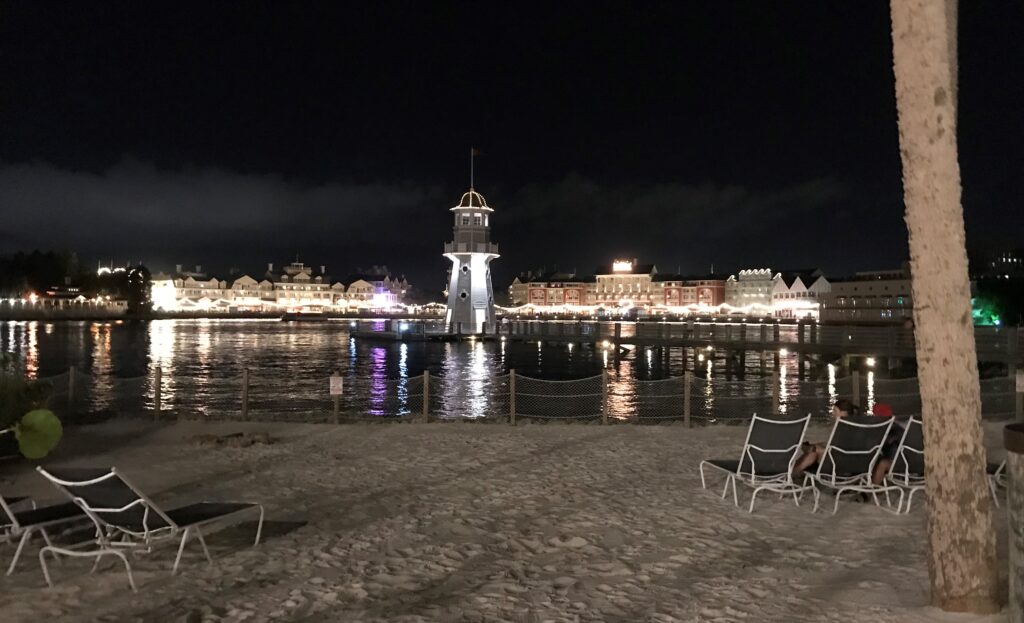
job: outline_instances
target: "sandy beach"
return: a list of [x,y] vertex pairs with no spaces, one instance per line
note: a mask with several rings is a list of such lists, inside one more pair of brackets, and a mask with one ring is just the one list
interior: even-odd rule
[[[735,457],[746,429],[738,427],[528,425],[520,426],[468,424],[318,425],[185,422],[167,425],[115,421],[69,430],[61,448],[45,464],[118,467],[165,507],[204,499],[261,501],[268,508],[264,543],[252,548],[255,523],[250,517],[207,538],[217,565],[206,564],[197,543],[187,549],[182,574],[171,576],[174,548],[170,543],[134,560],[139,593],[129,591],[122,569],[109,560],[92,576],[85,559],[52,566],[57,588],[46,589],[33,542],[14,576],[0,579],[0,610],[4,623],[36,621],[449,621],[486,622],[695,621],[998,622],[1007,618],[946,614],[928,606],[924,504],[907,516],[895,516],[869,504],[844,503],[836,516],[766,496],[752,515],[719,498],[720,485],[703,491],[696,467],[701,457]],[[3,466],[4,494],[32,494],[41,504],[60,496],[25,464]],[[240,448],[200,446],[195,435],[267,430],[277,443]],[[1005,510],[996,510],[1002,564],[1005,568]],[[997,453],[998,426],[988,426],[989,446]],[[827,431],[816,427],[808,437],[824,437]],[[14,546],[4,545],[5,565]]]

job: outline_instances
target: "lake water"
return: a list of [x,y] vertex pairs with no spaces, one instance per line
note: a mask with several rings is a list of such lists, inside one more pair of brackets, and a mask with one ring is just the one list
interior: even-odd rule
[[[74,397],[84,411],[109,410],[125,415],[152,410],[156,395],[155,370],[161,369],[160,404],[164,410],[210,417],[240,417],[242,370],[248,370],[248,417],[301,420],[328,417],[334,405],[328,393],[328,377],[337,371],[344,379],[343,414],[376,417],[419,413],[422,408],[422,373],[430,371],[430,411],[434,417],[506,417],[508,410],[508,373],[511,368],[524,378],[517,377],[517,412],[542,416],[591,418],[600,413],[601,373],[607,372],[609,409],[612,417],[682,417],[683,373],[690,370],[693,419],[739,419],[754,411],[770,413],[772,396],[771,360],[762,369],[760,353],[747,352],[743,371],[724,351],[633,348],[616,359],[614,351],[587,344],[558,345],[534,342],[387,343],[352,338],[348,322],[292,323],[269,320],[227,320],[201,319],[140,322],[0,322],[0,348],[18,358],[29,377],[51,380],[59,396],[65,391],[69,368],[75,368]],[[797,378],[797,354],[781,355],[778,395],[782,410],[824,416],[835,397],[849,396],[853,385],[824,362],[811,362],[804,382]],[[880,383],[894,399],[909,399],[902,412],[914,412],[917,386],[906,381],[883,381],[871,373],[863,377],[862,402],[876,400]]]

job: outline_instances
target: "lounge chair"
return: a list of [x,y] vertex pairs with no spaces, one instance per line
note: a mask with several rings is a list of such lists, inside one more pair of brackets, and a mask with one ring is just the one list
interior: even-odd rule
[[1006,488],[1007,484],[1007,480],[1005,471],[1006,467],[1006,459],[999,463],[987,463],[986,470],[988,477],[988,483],[992,498],[998,508],[1000,504],[998,497],[998,487]]
[[889,471],[886,477],[886,481],[903,489],[907,493],[906,506],[902,511],[909,514],[915,492],[925,490],[923,429],[921,420],[911,417],[906,424]]
[[699,465],[702,487],[707,488],[705,467],[726,473],[726,480],[722,495],[723,500],[731,485],[735,504],[739,506],[736,482],[746,485],[753,489],[748,513],[753,511],[757,495],[762,489],[782,494],[792,494],[797,506],[801,494],[812,487],[794,482],[791,475],[806,429],[811,417],[809,413],[805,418],[781,420],[764,418],[754,414],[752,418],[739,460],[709,459],[702,461]]
[[23,549],[33,533],[39,531],[47,545],[51,544],[46,528],[85,520],[86,516],[78,506],[71,502],[38,508],[33,504],[31,508],[18,511],[13,508],[24,503],[29,498],[13,498],[0,496],[0,527],[4,532],[6,538],[19,538],[18,546],[7,570],[6,574],[11,575],[14,571]]
[[[893,422],[892,418],[882,418],[875,416],[845,416],[836,420],[816,472],[805,476],[805,481],[816,488],[821,487],[835,491],[833,514],[837,512],[842,493],[857,492],[871,494],[875,504],[880,506],[877,493],[885,493],[888,501],[888,492],[897,492],[900,496],[895,513],[902,507],[903,491],[899,486],[884,484],[876,485],[872,483],[872,474]],[[820,496],[816,494],[814,512],[818,509]]]
[[124,563],[132,591],[136,590],[130,564],[124,552],[139,549],[150,551],[157,542],[181,536],[171,574],[177,572],[186,543],[193,534],[199,540],[205,556],[212,566],[213,561],[206,544],[201,529],[244,512],[259,511],[259,520],[254,545],[258,544],[261,536],[264,514],[263,506],[257,503],[221,502],[200,502],[165,512],[114,468],[106,469],[45,469],[37,467],[38,471],[80,507],[96,526],[96,537],[92,540],[66,547],[49,545],[40,551],[40,561],[47,583],[53,586],[46,564],[46,554],[96,558],[97,566],[104,555],[114,555]]

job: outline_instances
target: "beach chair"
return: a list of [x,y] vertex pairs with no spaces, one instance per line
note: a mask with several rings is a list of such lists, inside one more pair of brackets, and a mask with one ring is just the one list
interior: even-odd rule
[[260,542],[265,510],[257,503],[225,502],[199,502],[165,512],[114,468],[106,469],[45,469],[37,466],[38,471],[80,507],[96,526],[95,539],[66,547],[48,545],[40,551],[40,562],[48,585],[53,586],[46,564],[46,554],[96,558],[94,570],[104,556],[113,555],[124,563],[132,591],[136,589],[126,551],[150,551],[159,542],[180,537],[172,574],[177,572],[187,541],[194,536],[200,543],[204,554],[209,563],[214,564],[201,530],[246,512],[258,512],[259,518],[254,546]]
[[[882,418],[875,416],[846,416],[836,420],[816,471],[804,477],[815,489],[824,488],[835,491],[833,514],[837,511],[842,494],[849,492],[868,493],[879,507],[877,493],[884,493],[888,502],[888,493],[893,492],[900,494],[895,513],[902,507],[903,491],[900,487],[889,484],[874,485],[871,481],[873,471],[891,427],[894,423],[892,418]],[[820,496],[815,494],[814,513],[818,509]]]
[[736,482],[741,483],[753,489],[748,512],[753,512],[757,494],[765,490],[781,494],[792,494],[797,505],[802,492],[812,488],[806,485],[795,483],[792,478],[792,470],[800,449],[811,415],[798,419],[769,419],[753,414],[739,460],[715,459],[703,460],[699,465],[702,487],[707,488],[705,468],[722,472],[727,476],[721,498],[725,498],[731,485],[735,504],[739,506]]
[[88,519],[78,506],[71,502],[40,508],[33,507],[22,510],[15,510],[16,506],[23,505],[29,498],[13,498],[0,496],[0,529],[4,530],[5,537],[9,539],[18,538],[18,545],[5,575],[11,575],[15,569],[24,547],[35,532],[39,532],[47,545],[51,545],[50,538],[45,529]]
[[906,493],[906,506],[902,511],[909,514],[915,492],[924,490],[925,484],[923,431],[921,420],[912,416],[907,422],[888,473],[885,478],[887,482],[902,488]]
[[999,463],[987,463],[986,470],[988,478],[988,483],[992,499],[998,508],[1000,504],[998,497],[998,488],[1007,486],[1007,480],[1005,471],[1006,467],[1006,459]]

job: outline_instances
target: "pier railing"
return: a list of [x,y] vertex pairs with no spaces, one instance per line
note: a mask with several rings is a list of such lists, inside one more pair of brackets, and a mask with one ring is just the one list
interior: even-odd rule
[[[675,321],[520,320],[507,319],[485,326],[483,337],[519,340],[542,340],[554,342],[579,342],[669,346],[714,346],[747,350],[764,350],[784,348],[803,353],[853,354],[897,358],[915,358],[916,354],[913,329],[900,326],[857,326],[823,325],[808,321],[791,324],[782,324],[773,320],[733,322]],[[1015,327],[975,327],[975,341],[979,361],[1024,362],[1024,334]],[[443,321],[362,321],[351,321],[352,328],[361,332],[385,331],[403,332],[409,336],[446,333]]]
[[[131,378],[87,374],[72,368],[66,373],[41,379],[50,386],[50,406],[70,422],[86,422],[111,417],[134,417],[256,421],[325,422],[463,421],[620,423],[676,423],[691,425],[746,421],[753,414],[810,414],[825,422],[836,398],[848,398],[869,410],[876,403],[888,403],[898,416],[921,415],[921,402],[917,379],[880,379],[869,373],[822,381],[796,381],[782,370],[753,381],[729,381],[689,373],[661,380],[639,380],[607,370],[589,378],[556,381],[532,378],[511,370],[505,374],[451,380],[428,372],[409,378],[345,378],[339,395],[332,395],[330,376],[294,379],[259,370],[244,370],[241,375],[221,378],[171,377],[155,366],[149,375]],[[1024,394],[1018,393],[1014,378],[981,379],[982,415],[988,419],[1024,419]]]

